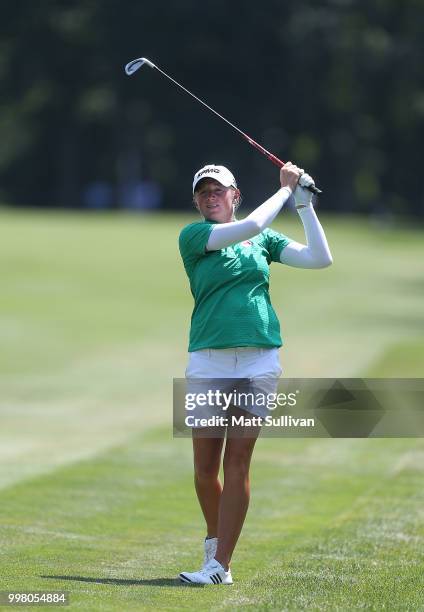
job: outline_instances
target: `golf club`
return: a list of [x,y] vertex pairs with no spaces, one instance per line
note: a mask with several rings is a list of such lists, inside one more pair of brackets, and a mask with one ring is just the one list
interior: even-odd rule
[[[128,76],[132,75],[146,63],[151,68],[158,70],[161,74],[200,103],[210,111],[212,112],[240,134],[250,144],[258,150],[277,166],[280,168],[286,163],[268,151],[258,143],[232,123],[204,102],[149,60],[142,57],[133,60],[126,64],[125,71]],[[312,185],[306,188],[316,195],[322,193],[322,191],[314,185]]]

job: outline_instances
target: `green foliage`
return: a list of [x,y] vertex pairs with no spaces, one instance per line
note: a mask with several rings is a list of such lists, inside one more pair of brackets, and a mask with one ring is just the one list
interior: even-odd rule
[[312,0],[201,4],[192,0],[165,5],[78,0],[70,6],[60,0],[47,0],[41,3],[22,0],[4,6],[0,36],[0,72],[2,79],[2,143],[0,147],[0,176],[3,198],[12,203],[80,207],[85,188],[94,181],[108,181],[115,191],[114,204],[121,205],[120,190],[124,182],[152,176],[165,191],[164,205],[180,209],[190,201],[190,180],[194,171],[206,161],[220,161],[232,167],[252,205],[279,182],[275,169],[246,145],[222,123],[148,68],[131,79],[123,74],[123,65],[135,56],[146,55],[214,107],[284,159],[292,159],[316,176],[325,191],[322,206],[337,210],[370,210],[423,213],[421,177],[423,105],[423,3],[418,0],[367,2],[333,0],[318,4]]

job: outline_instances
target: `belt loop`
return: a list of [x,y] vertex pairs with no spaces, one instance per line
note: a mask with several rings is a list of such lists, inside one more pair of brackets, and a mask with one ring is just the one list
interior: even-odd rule
[[211,356],[211,350],[212,349],[208,348],[208,357],[210,360]]

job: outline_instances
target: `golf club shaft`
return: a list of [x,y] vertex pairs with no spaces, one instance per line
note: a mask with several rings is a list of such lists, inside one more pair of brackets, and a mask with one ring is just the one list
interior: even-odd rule
[[[199,98],[177,81],[157,66],[145,58],[141,58],[152,68],[156,69],[159,72],[166,78],[193,98],[239,133],[248,143],[254,147],[269,159],[273,163],[280,168],[286,163],[281,160],[263,147],[248,135],[241,130],[236,126]],[[315,194],[319,194],[323,192],[314,185],[305,188]],[[130,62],[129,66],[133,62]]]

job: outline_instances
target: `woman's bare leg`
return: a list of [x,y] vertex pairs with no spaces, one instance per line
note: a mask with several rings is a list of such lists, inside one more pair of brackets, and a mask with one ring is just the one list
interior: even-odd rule
[[218,529],[218,516],[222,487],[219,477],[220,463],[224,437],[217,438],[200,437],[198,431],[193,430],[194,473],[194,478],[196,491],[198,498],[207,526],[207,533],[208,537],[216,537]]
[[[251,427],[248,432],[244,427],[240,435],[232,437],[229,428],[224,455],[224,485],[220,500],[218,526],[218,547],[215,557],[227,571],[244,522],[249,503],[250,495],[249,470],[253,450],[261,427]],[[251,437],[240,437],[247,435]]]

